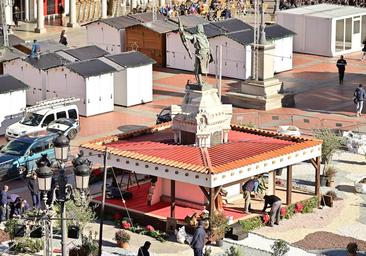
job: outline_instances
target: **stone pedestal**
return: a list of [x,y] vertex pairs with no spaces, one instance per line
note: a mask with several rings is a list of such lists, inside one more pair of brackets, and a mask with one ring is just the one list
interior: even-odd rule
[[218,96],[217,89],[206,86],[202,88],[198,85],[190,84],[186,86],[185,96],[182,104],[180,107],[173,105],[172,107],[173,125],[172,127],[174,131],[176,143],[187,145],[193,145],[201,147],[210,147],[219,144],[228,142],[228,133],[231,128],[230,125],[232,114],[232,106],[228,104],[222,104]]
[[69,0],[69,22],[67,23],[67,27],[74,28],[79,26],[76,19],[76,0]]
[[230,92],[226,94],[229,100],[233,105],[245,108],[252,108],[262,110],[269,110],[279,108],[285,106],[289,107],[294,105],[293,95],[280,93],[282,83],[274,77],[274,44],[270,44],[266,45],[253,45],[252,48],[253,54],[257,46],[258,48],[258,72],[255,72],[255,64],[253,63],[254,53],[252,57],[252,78],[255,74],[258,79],[242,81],[240,92]]
[[37,33],[41,33],[45,32],[44,21],[44,10],[43,0],[38,0],[37,3],[37,27],[35,28],[35,32]]

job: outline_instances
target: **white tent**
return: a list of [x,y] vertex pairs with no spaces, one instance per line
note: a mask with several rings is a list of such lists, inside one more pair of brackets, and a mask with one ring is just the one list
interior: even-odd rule
[[297,52],[314,54],[326,56],[335,56],[362,50],[362,42],[366,35],[366,9],[341,5],[320,4],[285,10],[277,13],[277,23],[298,34],[294,38],[294,51]]

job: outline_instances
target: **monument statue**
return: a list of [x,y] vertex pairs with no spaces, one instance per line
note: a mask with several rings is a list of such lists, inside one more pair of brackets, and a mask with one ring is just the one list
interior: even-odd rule
[[195,58],[194,71],[196,80],[198,85],[202,90],[202,86],[206,84],[202,79],[202,74],[208,75],[208,66],[213,60],[207,37],[204,32],[204,29],[202,24],[197,25],[197,32],[193,34],[187,33],[184,29],[180,19],[178,16],[179,24],[179,30],[183,44],[189,55],[191,59],[192,57],[187,44],[187,41],[190,41],[194,45],[195,49]]

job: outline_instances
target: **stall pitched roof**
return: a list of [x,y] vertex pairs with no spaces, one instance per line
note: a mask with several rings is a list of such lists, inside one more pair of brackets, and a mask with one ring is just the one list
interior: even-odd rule
[[119,30],[128,27],[141,23],[141,22],[137,20],[132,17],[128,16],[118,16],[120,17],[115,17],[106,19],[102,19],[98,21],[106,24]]
[[[208,38],[212,38],[217,36],[224,35],[225,33],[223,30],[211,23],[207,24],[205,24],[203,25],[205,34]],[[187,31],[192,34],[197,32],[197,28],[195,27],[190,27],[192,28],[188,28]]]
[[294,8],[280,11],[279,13],[286,13],[298,15],[312,16],[316,17],[325,18],[339,18],[341,17],[357,15],[366,14],[366,9],[362,8],[344,5],[322,4],[316,4],[318,5],[303,6],[298,8]]
[[9,47],[11,48],[5,47],[0,47],[0,63],[6,61],[10,61],[15,59],[22,58],[26,57],[27,55],[20,51],[15,48]]
[[73,49],[63,50],[66,53],[76,58],[81,61],[87,60],[90,59],[98,58],[106,55],[110,53],[106,51],[95,45],[90,45],[92,46],[87,46]]
[[[130,17],[142,23],[152,22],[153,20],[153,13],[151,12],[147,12],[143,13],[139,13],[128,15],[128,17]],[[156,13],[156,19],[158,20],[162,20],[166,19],[166,17],[159,13]]]
[[279,133],[237,126],[233,126],[229,134],[229,143],[221,144],[206,149],[193,146],[174,144],[174,133],[171,128],[171,124],[165,124],[152,127],[129,132],[120,135],[112,136],[100,139],[81,145],[83,148],[97,151],[104,152],[106,147],[111,154],[136,160],[178,168],[195,172],[210,174],[216,174],[257,163],[265,160],[269,160],[312,147],[321,145],[321,141],[284,135]]
[[[207,20],[200,15],[183,15],[179,17],[184,27],[189,28],[197,26],[199,24],[207,24],[208,22]],[[178,24],[178,18],[176,17],[172,17],[168,19],[174,22],[174,23]]]
[[34,67],[43,70],[47,70],[51,68],[53,68],[64,65],[70,62],[70,61],[67,60],[55,53],[49,53],[45,54],[41,54],[39,59],[35,58],[28,57],[23,61],[25,61],[30,64]]
[[[13,34],[9,34],[11,35],[8,35],[9,41],[9,45],[10,47],[15,45],[19,45],[24,43],[26,42],[22,39]],[[4,45],[4,41],[3,37],[0,37],[0,45]]]
[[147,28],[160,34],[164,34],[175,30],[178,28],[176,23],[173,22],[168,20],[157,20],[152,22],[142,23],[141,25]]
[[117,70],[109,65],[98,59],[91,59],[93,60],[89,60],[78,62],[76,62],[66,65],[67,68],[85,78],[110,73],[117,71]]
[[144,65],[155,64],[156,62],[142,53],[137,51],[134,51],[130,52],[126,52],[114,55],[106,56],[106,58],[116,63],[121,66],[126,68],[144,66]]
[[252,27],[246,23],[240,20],[235,18],[230,18],[232,19],[228,19],[221,21],[213,22],[212,24],[218,27],[227,33],[229,33],[241,31],[245,30],[252,29]]
[[0,75],[0,85],[1,83],[0,90],[0,94],[2,94],[17,91],[22,90],[26,90],[30,87],[28,85],[10,75],[6,74],[4,75]]

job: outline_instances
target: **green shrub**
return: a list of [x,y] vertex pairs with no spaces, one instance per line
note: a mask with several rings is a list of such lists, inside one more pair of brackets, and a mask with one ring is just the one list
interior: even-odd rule
[[25,237],[26,238],[17,239],[14,244],[10,251],[12,251],[16,253],[25,253],[29,254],[31,253],[33,254],[43,250],[44,246],[44,241],[41,239],[40,239]]
[[255,217],[240,221],[240,223],[244,231],[244,232],[248,232],[252,230],[256,229],[262,226],[263,224],[262,220],[260,216],[256,216],[258,217]]
[[295,204],[293,204],[289,205],[286,209],[286,213],[285,217],[286,219],[290,219],[295,213]]
[[290,249],[286,241],[279,239],[280,240],[276,240],[272,246],[271,244],[271,248],[273,251],[272,255],[275,256],[284,256]]
[[315,197],[313,197],[309,199],[302,201],[302,203],[304,206],[302,213],[312,213],[314,209],[318,207],[318,199],[315,195]]
[[238,247],[231,246],[230,248],[226,250],[225,255],[226,256],[244,256],[244,254],[240,248]]

